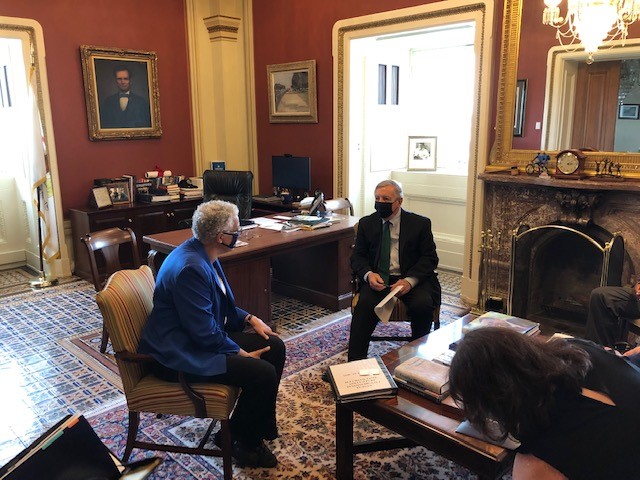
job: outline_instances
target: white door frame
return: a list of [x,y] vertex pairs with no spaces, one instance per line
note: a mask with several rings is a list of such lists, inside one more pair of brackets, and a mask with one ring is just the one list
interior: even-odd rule
[[[49,169],[53,188],[54,204],[59,245],[59,256],[49,264],[49,275],[53,278],[71,275],[71,265],[65,237],[64,220],[60,190],[60,185],[51,108],[49,92],[43,31],[41,26],[36,20],[0,16],[0,35],[9,35],[13,32],[22,32],[28,34],[33,50],[33,59],[36,66],[36,80],[38,88],[38,105],[42,118],[48,156]],[[36,231],[32,245],[35,251],[27,251],[27,264],[39,267],[39,248]]]
[[438,25],[468,21],[476,21],[477,95],[474,103],[472,140],[468,173],[466,239],[462,280],[462,299],[469,303],[477,304],[479,293],[480,256],[478,250],[484,212],[484,185],[477,178],[488,162],[487,156],[490,119],[491,80],[493,33],[493,2],[473,2],[462,0],[451,0],[342,20],[334,24],[332,49],[334,64],[333,132],[334,144],[334,197],[348,196],[350,139],[349,135],[350,105],[349,91],[350,87],[350,41],[354,39],[413,30],[419,30]]

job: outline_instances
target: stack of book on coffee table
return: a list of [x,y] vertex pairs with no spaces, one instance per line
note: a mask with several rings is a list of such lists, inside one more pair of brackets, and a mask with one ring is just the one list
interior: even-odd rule
[[442,402],[449,394],[449,367],[421,357],[415,356],[399,364],[395,369],[394,373],[394,377],[400,388],[405,388],[438,403]]
[[374,357],[330,366],[327,371],[329,380],[332,386],[337,402],[342,403],[365,400],[385,398],[394,398],[397,394],[397,385],[385,365],[379,357]]

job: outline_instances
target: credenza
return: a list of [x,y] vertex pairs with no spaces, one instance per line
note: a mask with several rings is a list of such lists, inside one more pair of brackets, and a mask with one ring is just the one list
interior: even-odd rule
[[91,271],[88,254],[85,247],[82,243],[81,238],[88,233],[113,227],[130,228],[136,233],[141,259],[146,259],[150,246],[142,241],[143,236],[185,228],[181,221],[190,220],[195,209],[201,202],[202,198],[188,200],[147,204],[143,203],[136,203],[132,205],[115,206],[104,209],[89,208],[79,209],[70,209],[75,265],[74,274],[88,281],[92,281]]

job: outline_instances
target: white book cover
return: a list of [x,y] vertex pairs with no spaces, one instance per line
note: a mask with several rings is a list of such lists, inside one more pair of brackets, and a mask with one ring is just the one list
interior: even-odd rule
[[329,366],[329,376],[338,400],[339,401],[359,400],[362,399],[393,395],[397,392],[397,387],[386,367],[379,357],[375,357]]

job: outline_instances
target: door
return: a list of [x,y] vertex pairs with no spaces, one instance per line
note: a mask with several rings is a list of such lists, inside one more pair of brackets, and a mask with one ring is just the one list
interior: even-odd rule
[[591,148],[602,151],[614,151],[614,135],[617,116],[619,82],[621,66],[621,61],[611,61],[609,62],[599,62],[591,64],[581,63],[578,68],[576,87],[574,118],[571,144],[571,148]]

